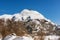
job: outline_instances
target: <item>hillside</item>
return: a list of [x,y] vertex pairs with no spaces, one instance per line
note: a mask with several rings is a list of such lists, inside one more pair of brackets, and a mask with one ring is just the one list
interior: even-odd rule
[[[60,35],[59,32],[60,34],[60,31],[57,30],[57,25],[50,20],[46,18],[40,13],[36,11],[32,10],[24,9],[24,10],[19,13],[18,13],[11,15],[5,14],[0,16],[0,36],[1,34],[3,39],[8,35],[14,33],[18,36],[24,36],[26,34],[30,35],[31,37],[35,37],[36,36],[40,37],[39,40],[44,40],[43,37],[44,36],[51,35]],[[35,38],[34,40],[36,40]]]

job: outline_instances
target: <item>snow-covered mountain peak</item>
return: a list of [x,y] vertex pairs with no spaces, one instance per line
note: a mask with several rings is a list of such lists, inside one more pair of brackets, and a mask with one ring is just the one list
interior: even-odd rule
[[24,10],[19,13],[18,13],[11,15],[5,14],[0,16],[0,20],[2,18],[6,20],[6,19],[10,19],[15,16],[17,20],[18,19],[20,18],[20,20],[22,16],[24,19],[25,19],[30,16],[32,20],[33,19],[45,19],[45,17],[40,13],[36,11],[32,10],[24,9]]
[[32,10],[24,9],[21,13],[21,15],[25,17],[30,16],[32,20],[33,19],[45,19],[45,17],[40,13],[36,11]]
[[13,17],[15,21],[19,21],[18,20],[22,21],[22,19],[26,20],[29,16],[31,19],[40,19],[38,20],[43,19],[47,20],[47,21],[52,23],[53,25],[54,23],[50,21],[50,20],[46,18],[40,13],[34,10],[31,10],[25,9],[23,10],[19,13],[16,13],[12,15],[5,14],[0,16],[0,19],[4,19],[6,21],[8,19],[12,19]]

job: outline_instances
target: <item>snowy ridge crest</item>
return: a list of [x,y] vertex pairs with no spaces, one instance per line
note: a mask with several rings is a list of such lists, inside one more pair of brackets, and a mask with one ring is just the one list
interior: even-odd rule
[[10,20],[14,17],[15,21],[19,21],[18,20],[22,21],[22,16],[24,20],[29,16],[32,18],[30,19],[44,19],[52,23],[53,25],[54,23],[50,21],[50,20],[46,18],[40,13],[36,11],[32,10],[25,9],[23,10],[19,13],[18,13],[11,15],[5,14],[0,16],[0,19],[4,19],[6,22],[7,19],[11,19]]

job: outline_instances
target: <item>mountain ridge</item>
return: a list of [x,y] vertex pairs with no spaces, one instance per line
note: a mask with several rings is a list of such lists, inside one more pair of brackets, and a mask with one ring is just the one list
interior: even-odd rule
[[25,21],[27,17],[30,16],[32,20],[33,19],[44,19],[50,22],[54,25],[57,25],[50,20],[46,18],[40,13],[36,11],[32,10],[25,9],[23,10],[19,13],[16,13],[12,15],[5,14],[0,16],[0,19],[4,19],[6,22],[7,19],[11,19],[10,20],[14,17],[16,22],[17,21],[19,20],[22,21],[22,16]]
[[[4,15],[0,16],[0,35],[2,35],[2,40],[4,40],[5,37],[8,36],[10,33],[12,36],[14,36],[14,34],[16,34],[16,36],[28,36],[28,35],[30,36],[33,37],[34,39],[35,40],[35,38],[36,38],[36,40],[39,38],[39,40],[44,40],[43,36],[55,35],[56,36],[56,35],[60,35],[60,31],[59,28],[57,28],[57,25],[54,23],[52,21],[46,18],[41,13],[38,12],[33,10],[24,9],[24,10],[22,10],[20,13],[17,13],[12,15],[4,14]],[[13,34],[13,33],[15,33]],[[36,36],[38,36],[36,37]],[[37,37],[39,37],[37,38]],[[7,37],[8,38],[8,37]],[[25,38],[25,37],[24,38]],[[35,37],[35,38],[34,38]],[[8,39],[7,39],[8,40]],[[28,39],[27,39],[28,40]]]

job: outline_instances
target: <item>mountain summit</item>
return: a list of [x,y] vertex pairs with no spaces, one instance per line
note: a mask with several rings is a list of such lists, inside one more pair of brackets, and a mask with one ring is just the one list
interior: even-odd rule
[[25,9],[23,10],[19,13],[18,13],[11,15],[5,14],[0,16],[0,18],[9,19],[11,19],[14,15],[16,18],[17,19],[18,19],[22,17],[25,19],[26,19],[26,17],[30,16],[32,20],[33,19],[45,19],[45,17],[40,13],[36,11],[32,10]]
[[[12,15],[5,14],[0,16],[0,35],[2,37],[2,40],[5,40],[6,39],[8,40],[10,39],[12,40],[12,37],[13,39],[17,39],[20,40],[21,39],[21,40],[29,40],[30,39],[30,40],[33,40],[34,39],[35,40],[39,39],[39,40],[43,40],[44,38],[43,38],[44,36],[49,36],[49,35],[60,35],[60,28],[57,27],[57,25],[50,20],[44,17],[41,13],[38,12],[33,10],[24,9],[24,10],[22,10],[20,13],[16,13]],[[18,38],[17,36],[19,36]],[[17,38],[15,38],[16,36]],[[11,37],[11,38],[8,38]],[[23,39],[20,38],[23,38]],[[15,35],[15,34],[17,34]],[[10,36],[8,37],[8,36]],[[2,35],[2,36],[1,35]],[[6,37],[7,37],[7,38]],[[14,37],[14,38],[13,38]]]
[[25,17],[30,16],[31,18],[32,19],[45,19],[45,17],[40,13],[36,11],[32,10],[25,9],[21,12],[22,16],[27,16]]

